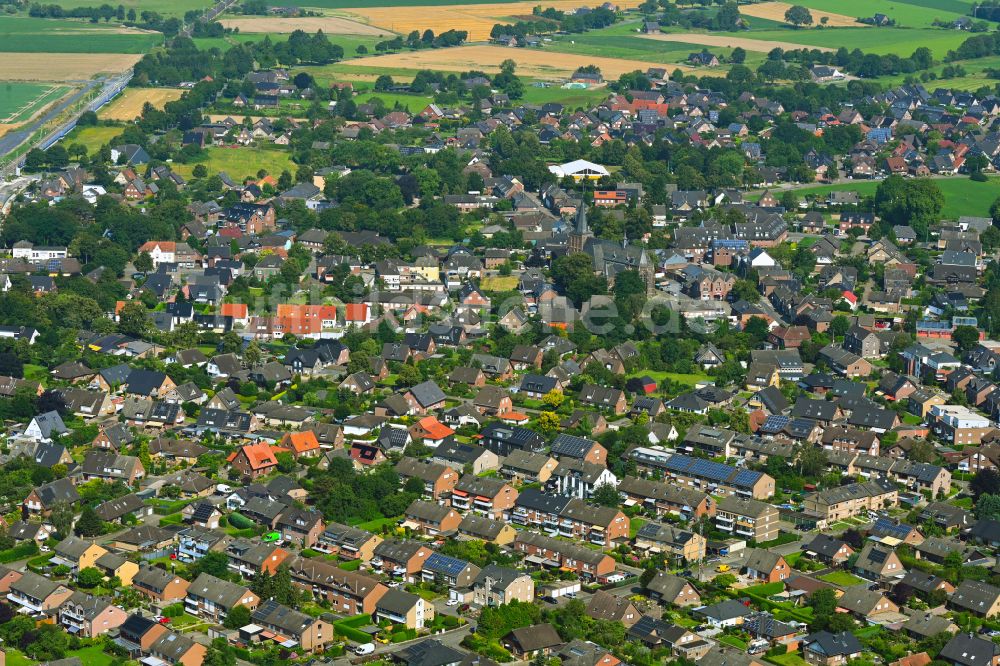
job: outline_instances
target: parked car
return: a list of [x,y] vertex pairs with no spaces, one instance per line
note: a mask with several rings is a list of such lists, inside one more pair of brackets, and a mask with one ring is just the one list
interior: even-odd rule
[[356,655],[367,655],[372,654],[375,650],[377,646],[373,643],[368,643],[357,646],[354,651]]

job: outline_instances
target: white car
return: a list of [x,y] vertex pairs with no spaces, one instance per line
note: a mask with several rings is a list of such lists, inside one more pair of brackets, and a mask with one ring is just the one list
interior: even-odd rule
[[371,654],[375,651],[376,647],[374,643],[368,643],[357,646],[354,651],[356,655],[367,655]]
[[449,599],[446,603],[445,605],[450,607],[455,606],[456,606],[460,603],[458,599]]
[[390,588],[398,588],[403,584],[399,581],[392,581],[388,583],[387,582],[387,587]]

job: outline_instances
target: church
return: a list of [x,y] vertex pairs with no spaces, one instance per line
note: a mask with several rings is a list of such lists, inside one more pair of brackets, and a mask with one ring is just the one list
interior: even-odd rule
[[629,270],[636,270],[643,279],[647,288],[647,294],[652,294],[655,289],[655,266],[645,247],[629,244],[626,240],[619,244],[615,242],[596,238],[590,231],[587,220],[587,208],[585,204],[578,207],[573,231],[569,234],[568,245],[568,253],[585,253],[592,258],[595,273],[605,276],[610,288],[612,286],[618,273]]

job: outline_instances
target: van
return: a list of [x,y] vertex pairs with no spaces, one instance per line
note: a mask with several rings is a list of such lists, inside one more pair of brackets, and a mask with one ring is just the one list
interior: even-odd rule
[[367,655],[374,653],[376,647],[374,643],[366,643],[358,646],[354,649],[355,654],[360,656]]

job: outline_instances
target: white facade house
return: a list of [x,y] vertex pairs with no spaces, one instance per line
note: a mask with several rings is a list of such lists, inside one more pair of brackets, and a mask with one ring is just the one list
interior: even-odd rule
[[13,245],[12,252],[13,259],[20,259],[32,263],[38,263],[45,262],[56,259],[64,259],[68,257],[68,251],[66,247],[51,246],[37,246],[28,241],[19,241]]

